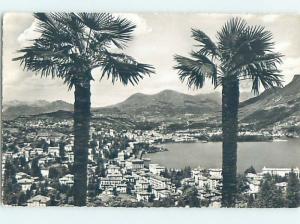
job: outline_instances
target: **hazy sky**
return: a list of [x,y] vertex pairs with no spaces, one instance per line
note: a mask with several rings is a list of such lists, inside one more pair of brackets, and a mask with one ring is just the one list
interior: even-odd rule
[[[138,86],[123,86],[119,83],[112,85],[110,80],[104,79],[99,83],[100,72],[98,68],[92,71],[95,80],[92,84],[92,106],[103,106],[113,104],[122,101],[134,93],[139,92],[150,94],[156,93],[165,89],[171,89],[191,94],[207,93],[215,91],[208,81],[203,89],[195,91],[188,89],[185,84],[180,82],[176,72],[172,68],[175,64],[173,57],[176,54],[186,55],[192,50],[195,43],[191,37],[191,28],[201,29],[213,39],[215,39],[216,31],[233,15],[223,14],[170,13],[139,13],[137,14],[118,14],[121,16],[126,17],[137,25],[134,40],[129,43],[126,52],[137,59],[141,62],[154,65],[156,69],[156,74],[153,74],[150,78],[146,77],[140,82]],[[11,59],[16,56],[16,51],[21,48],[29,44],[28,40],[38,36],[35,32],[35,22],[32,14],[24,13],[10,13],[4,15],[3,36],[3,101],[20,100],[30,101],[43,99],[51,101],[59,99],[64,100],[69,102],[73,102],[73,91],[68,91],[60,79],[42,78],[32,73],[23,71],[18,62],[13,62]],[[258,25],[262,25],[272,32],[274,36],[276,50],[284,54],[283,63],[280,68],[282,71],[286,85],[292,79],[294,74],[300,73],[300,16],[294,15],[259,15],[245,14],[239,16],[244,17],[249,24]],[[242,83],[242,91],[250,91],[248,83]]]

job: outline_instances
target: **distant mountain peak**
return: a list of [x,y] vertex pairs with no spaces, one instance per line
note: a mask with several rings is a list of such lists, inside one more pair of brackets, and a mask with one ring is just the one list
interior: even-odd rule
[[181,93],[178,91],[170,89],[167,89],[163,90],[157,93],[158,94],[175,94],[173,93],[178,94],[184,94],[182,93]]
[[51,102],[50,102],[43,100],[38,100],[36,101],[29,102],[23,101],[11,101],[11,103],[4,104],[3,109],[3,119],[5,120],[14,119],[21,116],[27,116],[39,114],[55,112],[60,110],[65,111],[73,111],[73,105],[62,100],[58,100]]

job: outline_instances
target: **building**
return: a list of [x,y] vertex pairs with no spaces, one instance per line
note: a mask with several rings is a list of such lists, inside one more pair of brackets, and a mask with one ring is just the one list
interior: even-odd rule
[[100,180],[100,186],[98,186],[102,189],[104,189],[112,187],[117,187],[117,185],[120,185],[123,181],[122,174],[108,174],[107,177],[101,177]]
[[150,174],[149,177],[149,181],[150,185],[154,188],[163,189],[170,189],[172,188],[171,181],[170,179],[166,178],[165,178],[161,176]]
[[64,148],[65,152],[72,152],[73,150],[73,145],[69,144],[65,145]]
[[294,172],[299,179],[299,174],[300,172],[298,167],[296,168],[269,168],[263,167],[262,172],[263,175],[268,174],[273,175],[271,176],[277,175],[283,177],[287,176],[290,174],[288,173]]
[[218,168],[212,168],[208,169],[209,174],[212,178],[221,179],[222,177],[222,169]]
[[150,195],[151,197],[151,193],[150,193],[146,191],[141,191],[136,193],[137,199],[139,201],[149,201]]
[[158,188],[153,188],[153,190],[152,191],[156,200],[161,200],[159,199],[165,198],[171,195],[171,191],[166,189]]
[[107,174],[120,174],[121,173],[120,169],[121,168],[115,165],[108,165],[107,170]]
[[73,151],[66,151],[65,156],[65,157],[69,163],[73,163],[74,161],[74,155]]
[[118,193],[126,194],[127,189],[127,185],[125,184],[120,184],[116,186],[116,189]]
[[23,172],[20,172],[16,173],[15,177],[18,182],[21,178],[22,179],[31,177],[27,174]]
[[40,195],[36,195],[38,196],[35,196],[27,201],[27,206],[32,207],[45,207],[49,205],[50,199],[51,198],[44,196]]
[[146,191],[148,189],[149,185],[149,181],[146,179],[140,178],[142,179],[138,179],[136,182],[135,187],[137,191]]
[[249,184],[249,188],[248,193],[251,194],[255,194],[259,192],[261,180],[262,180],[263,176],[262,174],[258,174],[248,173],[246,176],[247,179]]
[[35,148],[34,150],[37,156],[38,155],[43,155],[44,151],[42,148]]
[[181,184],[184,185],[191,186],[195,186],[195,179],[193,178],[185,178],[181,180]]
[[48,178],[49,172],[49,168],[47,167],[42,167],[41,169],[41,173],[43,177]]
[[150,165],[151,159],[149,158],[143,158],[144,162],[144,166],[148,168],[149,168],[149,163]]
[[59,157],[59,147],[48,147],[48,154],[49,154],[55,157]]
[[66,175],[61,178],[59,178],[59,183],[62,185],[66,185],[70,187],[72,187],[74,184],[74,175],[70,174],[68,174]]
[[34,182],[34,180],[29,178],[23,178],[25,179],[21,179],[16,182],[21,186],[22,191],[25,191],[30,190],[31,187]]
[[144,168],[144,160],[138,159],[134,159],[130,158],[132,159],[125,160],[125,165],[126,169],[127,169],[135,171],[139,170]]
[[219,190],[222,185],[222,179],[218,177],[210,177],[212,176],[207,177],[203,176],[199,176],[198,179],[198,185],[200,189],[204,189],[206,188],[211,191],[214,191]]
[[144,160],[139,159],[135,159],[131,161],[132,165],[132,170],[139,170],[144,168]]
[[163,172],[165,171],[165,167],[161,166],[158,164],[149,164],[149,171],[154,174],[156,175],[160,175],[162,171]]

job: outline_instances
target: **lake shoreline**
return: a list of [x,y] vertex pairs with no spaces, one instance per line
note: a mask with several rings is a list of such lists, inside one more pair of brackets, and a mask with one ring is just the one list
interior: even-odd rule
[[[296,167],[300,167],[300,139],[287,139],[289,140],[283,141],[247,142],[238,142],[238,171],[242,172],[249,167],[253,166],[260,171],[264,166],[268,167],[287,168]],[[157,163],[168,168],[176,168],[180,169],[186,166],[212,168],[220,168],[222,161],[222,142],[210,142],[204,143],[200,142],[186,143],[177,143],[172,142],[159,145],[166,148],[169,150],[167,151],[148,154],[153,163]]]

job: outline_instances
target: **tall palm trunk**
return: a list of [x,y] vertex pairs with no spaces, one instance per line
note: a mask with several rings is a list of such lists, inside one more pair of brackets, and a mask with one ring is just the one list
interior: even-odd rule
[[90,98],[91,95],[90,90],[90,81],[85,82],[87,83],[81,84],[75,84],[75,88],[74,119],[74,165],[73,169],[74,175],[74,188],[73,186],[74,204],[77,206],[86,206],[87,184],[87,172],[88,150],[89,135],[90,121],[90,109],[91,105]]
[[239,94],[239,81],[235,78],[229,78],[224,78],[222,86],[222,120],[223,142],[223,146],[222,159],[223,157],[222,168],[223,183],[222,194],[222,207],[235,207],[236,189],[237,158],[237,148],[238,126],[238,116]]

